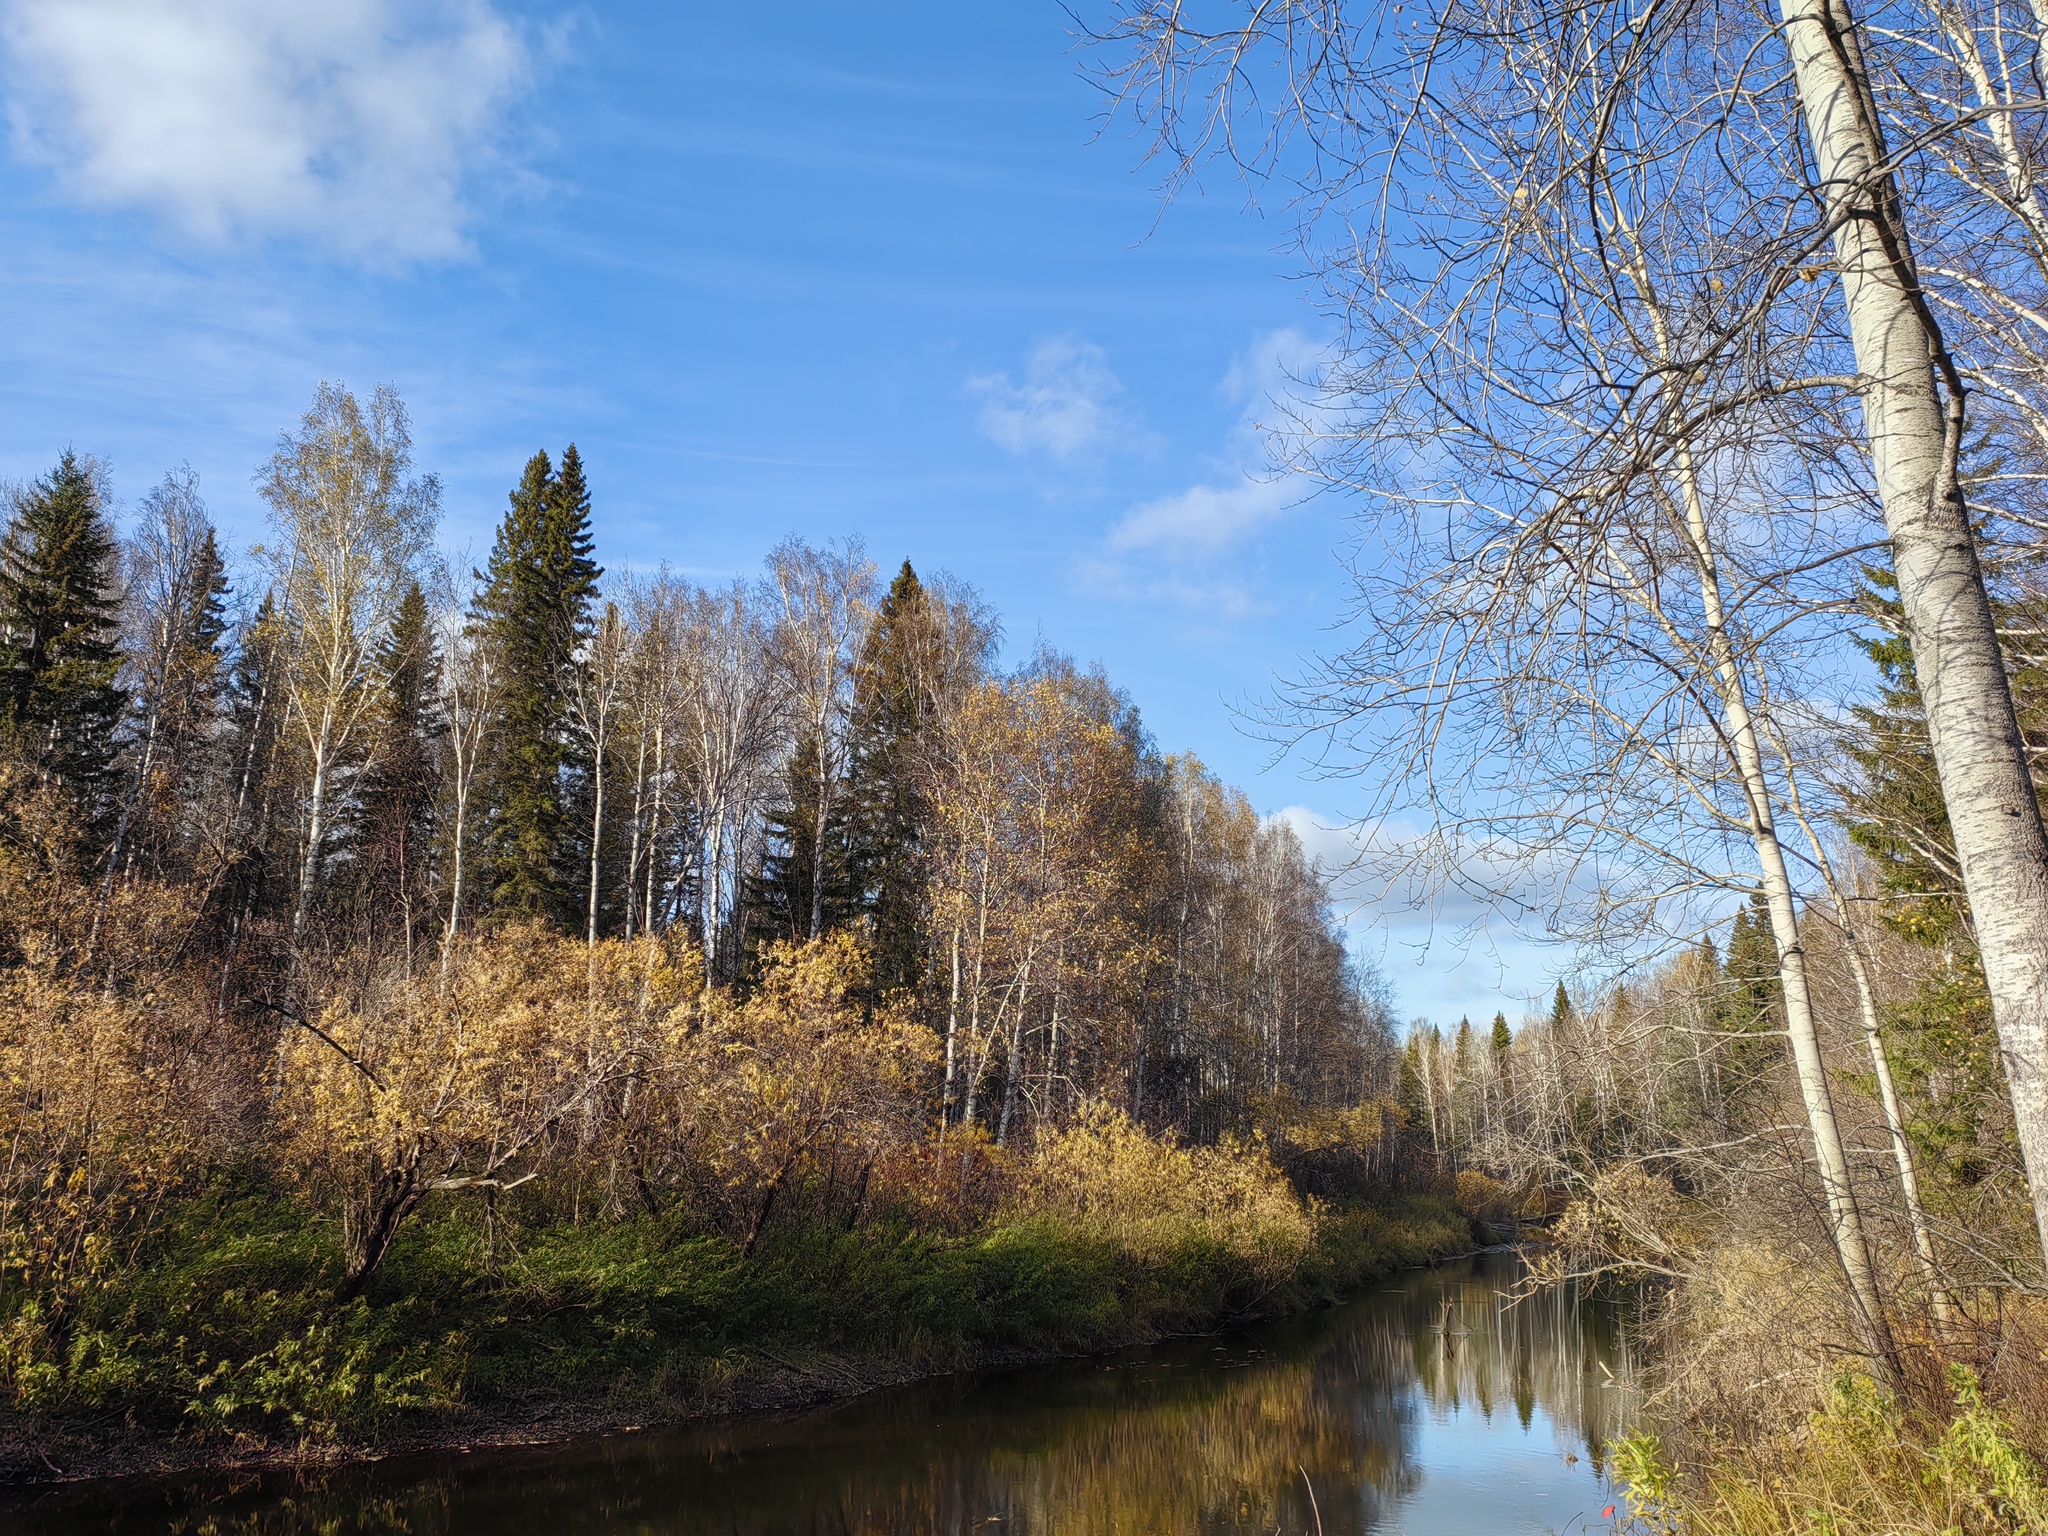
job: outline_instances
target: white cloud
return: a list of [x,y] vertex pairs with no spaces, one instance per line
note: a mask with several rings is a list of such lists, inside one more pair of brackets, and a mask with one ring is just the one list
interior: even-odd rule
[[1519,895],[1532,895],[1526,876],[1467,846],[1457,851],[1468,876],[1498,880],[1506,892],[1498,900],[1435,877],[1410,859],[1439,837],[1418,823],[1402,820],[1359,825],[1333,820],[1303,805],[1288,805],[1269,819],[1288,823],[1331,880],[1333,904],[1355,950],[1378,964],[1394,990],[1402,1016],[1423,1015],[1447,1024],[1463,1012],[1483,1020],[1497,1010],[1517,1019],[1526,1008],[1537,1011],[1559,975],[1571,971],[1577,958],[1571,946],[1543,934],[1540,922],[1516,913]]
[[[1113,558],[1091,572],[1097,584],[1113,559],[1146,553],[1176,567],[1201,567],[1233,552],[1313,492],[1315,483],[1299,472],[1271,467],[1271,439],[1287,424],[1301,425],[1312,419],[1316,410],[1314,384],[1326,352],[1296,329],[1287,328],[1260,335],[1232,364],[1219,386],[1220,393],[1241,408],[1211,461],[1212,473],[1197,485],[1136,504],[1110,529],[1106,543]],[[1202,591],[1208,584],[1197,582],[1189,589]]]
[[966,383],[969,394],[982,398],[981,428],[989,438],[1015,454],[1043,451],[1062,461],[1103,448],[1129,435],[1129,421],[1115,402],[1124,390],[1099,347],[1070,336],[1039,343],[1028,358],[1023,382],[1014,382],[1006,372],[971,377]]
[[192,237],[211,242],[274,234],[302,235],[341,255],[374,259],[448,257],[465,251],[463,185],[469,171],[490,157],[502,107],[530,66],[518,33],[484,0],[3,0],[0,27],[5,42],[9,114],[18,151],[53,168],[66,195],[85,204],[151,209]]
[[1108,545],[1116,550],[1156,549],[1179,555],[1213,555],[1225,552],[1273,520],[1304,494],[1305,488],[1294,476],[1259,476],[1243,471],[1235,483],[1200,485],[1134,507],[1111,532]]

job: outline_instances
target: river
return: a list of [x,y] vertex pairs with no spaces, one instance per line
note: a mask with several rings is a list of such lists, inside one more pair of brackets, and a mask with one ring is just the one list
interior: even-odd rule
[[1514,1300],[1515,1260],[1499,1254],[1393,1277],[1339,1307],[1276,1325],[1019,1370],[932,1381],[800,1415],[605,1438],[555,1448],[376,1463],[308,1479],[279,1472],[227,1485],[215,1480],[72,1487],[1,1507],[10,1533],[164,1532],[202,1536],[336,1536],[389,1531],[424,1536],[910,1536],[1236,1536],[1366,1536],[1498,1536],[1607,1530],[1608,1448],[1636,1407],[1636,1377],[1615,1309],[1562,1291]]

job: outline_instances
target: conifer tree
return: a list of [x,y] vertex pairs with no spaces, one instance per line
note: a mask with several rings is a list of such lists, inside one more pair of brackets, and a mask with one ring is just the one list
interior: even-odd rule
[[767,845],[755,904],[767,939],[803,942],[809,938],[815,896],[824,931],[842,927],[862,914],[861,892],[855,890],[853,870],[856,807],[844,793],[835,794],[825,813],[824,837],[819,835],[820,785],[814,766],[817,756],[815,740],[807,733],[798,740],[786,763],[784,796],[767,818]]
[[1568,1023],[1573,1014],[1573,1007],[1564,983],[1560,980],[1556,986],[1550,1018],[1551,1025],[1555,1028]]
[[424,888],[429,869],[434,805],[440,780],[438,747],[443,728],[439,704],[439,660],[427,604],[418,582],[413,582],[402,599],[388,635],[371,662],[381,690],[372,755],[361,786],[353,839],[353,893],[371,932],[381,931],[391,917],[425,918]]
[[906,559],[881,605],[856,680],[850,795],[840,797],[848,816],[845,881],[850,903],[871,919],[875,980],[881,990],[913,986],[921,977],[923,954],[921,925],[925,904],[924,878],[920,863],[926,817],[922,777],[927,735],[933,724],[916,663],[931,623],[925,592],[910,562]]
[[1510,1048],[1513,1037],[1503,1012],[1497,1012],[1491,1028],[1491,1047],[1496,1057]]
[[544,916],[566,924],[572,915],[574,849],[569,845],[563,776],[572,763],[567,728],[566,672],[590,628],[590,611],[600,575],[589,529],[590,502],[579,455],[571,444],[556,474],[545,451],[529,460],[496,539],[477,604],[476,621],[501,652],[500,738],[487,792],[485,846],[491,907],[501,916]]
[[116,540],[102,512],[99,491],[87,466],[67,449],[57,466],[18,499],[0,551],[0,725],[46,778],[68,790],[90,822],[106,821],[113,799],[116,734],[124,704],[116,680],[120,664]]

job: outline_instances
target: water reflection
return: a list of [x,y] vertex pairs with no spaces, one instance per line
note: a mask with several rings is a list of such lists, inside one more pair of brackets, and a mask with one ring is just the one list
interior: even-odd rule
[[1559,1292],[1513,1302],[1510,1261],[1481,1260],[1402,1278],[1341,1308],[1253,1334],[1173,1343],[1111,1357],[913,1388],[790,1419],[612,1439],[550,1452],[379,1465],[308,1482],[278,1479],[234,1491],[188,1483],[62,1493],[0,1512],[6,1528],[45,1532],[166,1530],[208,1536],[401,1531],[426,1536],[634,1532],[657,1536],[889,1536],[913,1532],[1038,1536],[1405,1532],[1417,1536],[1597,1527],[1606,1450],[1636,1405],[1625,1337],[1611,1308]]

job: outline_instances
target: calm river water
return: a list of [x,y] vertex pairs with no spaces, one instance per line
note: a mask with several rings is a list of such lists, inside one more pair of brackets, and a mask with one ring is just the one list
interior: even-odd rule
[[805,1415],[603,1439],[554,1449],[381,1463],[305,1482],[281,1474],[238,1487],[194,1482],[64,1489],[28,1504],[0,1502],[0,1524],[23,1533],[176,1531],[201,1536],[303,1536],[392,1531],[422,1536],[700,1536],[1186,1536],[1402,1533],[1406,1536],[1504,1536],[1607,1530],[1607,1449],[1633,1411],[1635,1375],[1613,1310],[1563,1293],[1513,1302],[1514,1260],[1487,1257],[1392,1278],[1339,1308],[1260,1330],[895,1390]]

